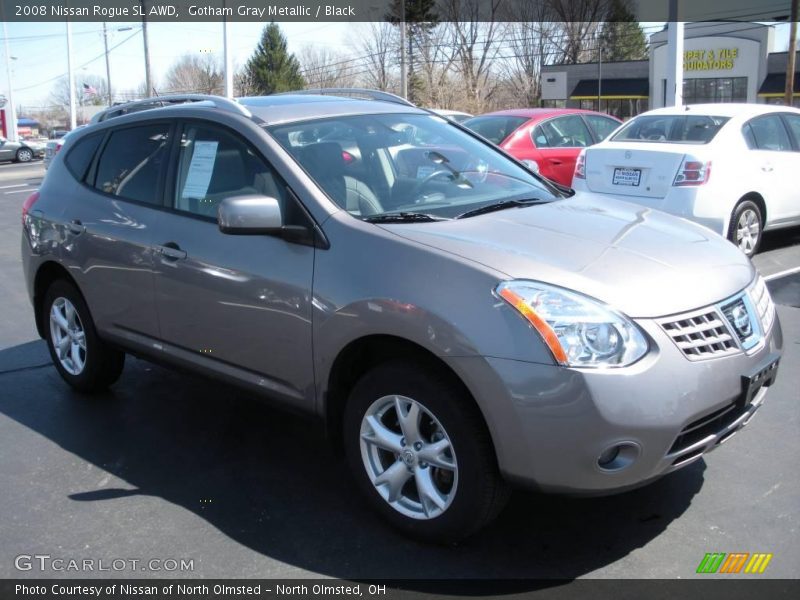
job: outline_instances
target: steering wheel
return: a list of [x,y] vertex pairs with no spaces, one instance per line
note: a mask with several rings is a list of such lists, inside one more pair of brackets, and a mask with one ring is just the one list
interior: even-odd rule
[[414,202],[417,203],[417,198],[421,195],[421,191],[432,181],[438,177],[447,176],[452,179],[454,177],[452,172],[450,170],[438,169],[433,172],[424,178],[418,181],[409,194],[411,198],[414,198]]

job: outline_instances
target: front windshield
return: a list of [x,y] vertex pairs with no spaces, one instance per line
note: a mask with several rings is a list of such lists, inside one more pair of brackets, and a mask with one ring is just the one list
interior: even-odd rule
[[266,128],[319,185],[331,199],[354,216],[371,219],[381,215],[421,213],[437,218],[451,218],[483,206],[507,201],[535,199],[549,201],[560,197],[557,191],[520,166],[440,117],[420,114],[379,114],[342,116],[271,126]]

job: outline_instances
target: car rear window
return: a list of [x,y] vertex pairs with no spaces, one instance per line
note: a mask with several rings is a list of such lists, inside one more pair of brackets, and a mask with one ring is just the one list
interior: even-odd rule
[[498,116],[482,116],[468,119],[462,124],[495,144],[499,144],[524,123],[530,119],[526,117]]
[[99,132],[80,139],[69,149],[65,158],[66,167],[75,178],[82,182],[85,176],[99,145],[103,138],[105,132]]
[[612,141],[665,143],[708,144],[730,118],[728,117],[701,115],[647,115],[637,117],[628,122],[618,133],[611,138]]

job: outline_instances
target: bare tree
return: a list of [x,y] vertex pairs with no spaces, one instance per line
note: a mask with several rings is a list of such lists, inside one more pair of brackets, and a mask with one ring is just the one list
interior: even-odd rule
[[417,40],[417,60],[419,77],[422,89],[420,90],[422,104],[436,108],[454,109],[463,100],[463,93],[456,81],[454,66],[457,56],[455,51],[448,41],[451,32],[448,24],[440,24],[423,32]]
[[371,22],[356,29],[356,37],[358,41],[354,43],[355,51],[364,57],[359,70],[359,78],[365,87],[385,91],[395,90],[397,86],[397,47],[399,43],[399,36],[396,27],[387,22]]
[[556,49],[555,64],[573,64],[593,59],[594,42],[598,28],[607,15],[610,7],[610,0],[582,0],[578,3],[574,0],[547,0],[548,8],[553,12],[553,19],[559,21],[559,27],[549,36],[549,40]]
[[560,54],[552,42],[560,26],[552,21],[553,11],[547,4],[542,2],[519,2],[507,6],[505,16],[510,20],[506,37],[507,53],[499,63],[509,100],[513,105],[532,107],[538,104],[541,94],[541,67],[553,60],[554,56]]
[[505,28],[505,24],[498,21],[499,13],[503,0],[442,0],[442,17],[448,22],[446,26],[450,32],[450,43],[455,54],[454,68],[463,82],[465,97],[465,108],[476,113],[483,112],[486,107],[497,84],[497,80],[491,76],[492,65],[500,50]]
[[356,80],[353,60],[341,53],[330,50],[324,47],[308,45],[302,48],[299,54],[299,60],[301,67],[301,72],[306,81],[306,85],[310,88],[353,87]]
[[[79,73],[75,77],[75,98],[77,106],[103,105],[107,102],[108,94],[108,88],[105,78],[99,76]],[[68,107],[70,103],[69,94],[69,80],[67,76],[62,76],[56,82],[51,92],[51,100],[55,105]],[[89,86],[90,90],[85,89],[84,84]]]
[[182,56],[170,66],[165,77],[164,91],[171,92],[213,94],[224,94],[224,79],[223,68],[220,60],[212,54],[187,54]]

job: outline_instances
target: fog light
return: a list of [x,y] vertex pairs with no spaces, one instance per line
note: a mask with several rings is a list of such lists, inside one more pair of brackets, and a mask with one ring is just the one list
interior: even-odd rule
[[597,464],[600,469],[605,472],[616,472],[626,468],[632,464],[638,457],[640,453],[640,448],[637,443],[630,441],[617,443],[605,449],[599,456],[597,460]]
[[599,456],[598,461],[598,465],[603,468],[610,464],[618,457],[619,453],[619,446],[615,445],[607,449]]

